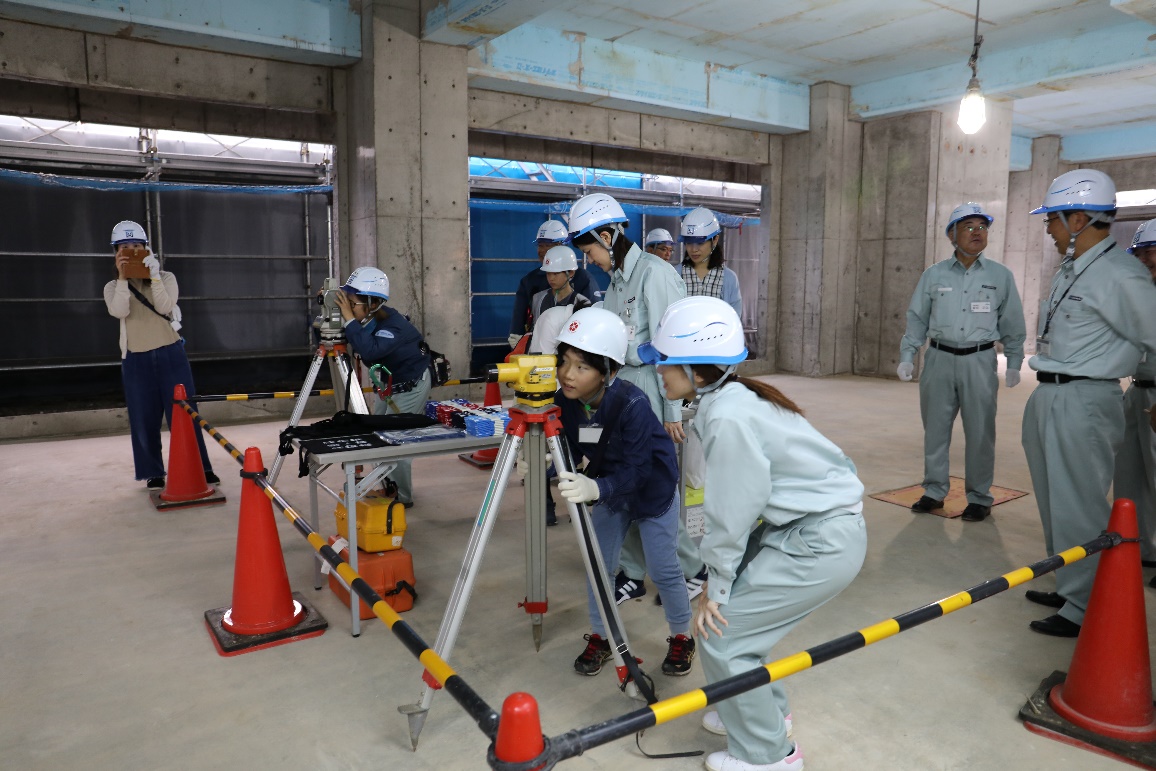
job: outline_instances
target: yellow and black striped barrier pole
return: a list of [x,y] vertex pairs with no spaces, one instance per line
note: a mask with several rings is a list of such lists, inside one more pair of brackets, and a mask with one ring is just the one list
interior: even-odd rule
[[[275,391],[267,392],[205,395],[194,396],[190,399],[199,403],[207,402],[241,401],[296,398],[301,395],[302,391]],[[308,392],[308,396],[330,396],[334,394],[334,389],[316,389]],[[372,387],[363,387],[362,392],[367,393],[373,391]]]
[[[313,547],[402,643],[471,717],[486,736],[492,739],[496,736],[499,715],[405,622],[368,583],[343,560],[340,556],[292,507],[268,482],[263,475],[253,480]],[[243,453],[206,421],[185,400],[175,400],[174,404],[179,406],[239,463],[243,465]]]
[[1119,544],[1124,538],[1118,533],[1106,532],[1096,539],[1025,567],[1020,568],[938,601],[738,675],[653,704],[617,718],[548,739],[546,754],[551,763],[577,756],[595,747],[689,714],[709,705],[787,677],[948,614]]

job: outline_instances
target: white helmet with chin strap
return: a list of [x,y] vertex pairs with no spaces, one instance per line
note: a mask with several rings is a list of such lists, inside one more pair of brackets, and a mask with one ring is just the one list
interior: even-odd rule
[[594,355],[606,357],[621,366],[625,364],[627,348],[627,334],[625,325],[618,315],[610,311],[600,308],[589,307],[579,310],[574,313],[558,338],[558,345],[565,344]]
[[546,253],[540,269],[547,273],[556,273],[577,270],[577,260],[573,249],[564,245],[551,247]]
[[669,244],[673,245],[674,239],[668,230],[661,228],[654,228],[645,236],[644,246],[650,246],[656,244]]
[[341,289],[352,293],[381,299],[381,301],[368,309],[368,313],[375,313],[389,298],[389,281],[387,275],[378,268],[368,267],[359,267],[352,272]]
[[1134,254],[1137,249],[1142,249],[1147,247],[1156,246],[1156,219],[1152,219],[1141,224],[1134,235],[1131,245],[1127,250],[1130,253]]
[[117,222],[113,229],[110,240],[110,244],[114,246],[126,242],[141,243],[148,244],[148,235],[146,229],[135,221],[126,221]]
[[977,217],[984,219],[989,227],[995,219],[985,212],[979,203],[969,202],[956,207],[951,214],[945,232],[957,250],[969,257],[973,257],[980,253],[973,254],[961,248],[958,243],[957,236],[957,227],[960,222],[966,219]]
[[690,364],[713,364],[724,370],[722,376],[711,384],[694,390],[700,395],[720,387],[748,355],[741,321],[732,307],[722,299],[706,296],[694,296],[677,301],[668,306],[651,341],[638,346],[638,355],[644,364],[682,365],[692,383],[694,379]]
[[535,242],[548,242],[558,244],[562,244],[567,242],[569,238],[566,226],[560,220],[548,220],[539,227],[535,238]]
[[708,208],[698,207],[689,212],[683,219],[681,225],[680,240],[684,242],[704,242],[718,235],[722,231],[717,218]]
[[576,238],[605,225],[613,225],[612,247],[623,232],[629,221],[620,204],[612,196],[602,193],[593,193],[580,198],[571,208],[568,219],[569,227],[568,231],[571,242]]
[[[1035,214],[1056,212],[1070,236],[1064,260],[1071,260],[1074,255],[1076,237],[1095,222],[1111,223],[1115,219],[1116,203],[1116,188],[1112,179],[1101,171],[1090,169],[1077,169],[1058,176],[1049,187],[1042,205],[1028,213]],[[1067,212],[1082,211],[1088,215],[1090,221],[1079,231],[1073,232],[1068,224]]]

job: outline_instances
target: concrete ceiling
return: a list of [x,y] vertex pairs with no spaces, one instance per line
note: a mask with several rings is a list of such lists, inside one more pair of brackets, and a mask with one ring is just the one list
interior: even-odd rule
[[[806,91],[813,83],[829,81],[851,86],[853,108],[864,118],[930,108],[953,109],[966,88],[976,5],[968,0],[547,0],[440,0],[425,20],[426,39],[471,46],[471,84],[533,96],[547,96],[781,133],[806,130]],[[979,76],[988,98],[1014,103],[1013,133],[1021,137],[1096,135],[1094,143],[1110,158],[1115,131],[1135,137],[1151,134],[1152,153],[1156,146],[1156,0],[988,0],[981,6]]]

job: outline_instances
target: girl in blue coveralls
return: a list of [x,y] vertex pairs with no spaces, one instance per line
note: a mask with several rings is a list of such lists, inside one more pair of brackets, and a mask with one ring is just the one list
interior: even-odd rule
[[[387,369],[392,380],[392,394],[389,399],[379,400],[374,409],[375,414],[388,414],[391,405],[396,412],[422,414],[430,391],[429,356],[421,334],[404,315],[386,305],[389,295],[389,280],[385,273],[377,268],[361,267],[353,271],[335,298],[345,322],[345,334],[350,344],[368,367],[378,363]],[[397,501],[407,506],[412,506],[412,461],[401,459],[391,477],[398,485]]]
[[[559,491],[573,503],[596,501],[591,518],[605,566],[616,566],[627,528],[635,521],[640,531],[647,570],[658,587],[670,632],[668,653],[661,668],[666,675],[681,676],[690,672],[695,643],[689,634],[691,610],[676,552],[679,512],[678,470],[674,445],[651,408],[648,397],[640,388],[616,376],[627,356],[626,327],[614,312],[588,307],[574,313],[558,340],[559,365],[557,404],[573,456],[588,458],[587,474],[559,471]],[[611,653],[592,590],[588,594],[588,610],[593,632],[585,637],[588,645],[573,664],[579,674],[596,676]]]
[[[674,304],[665,313],[651,344],[640,347],[639,356],[658,365],[669,399],[701,398],[694,427],[705,450],[706,472],[704,511],[707,527],[699,548],[708,570],[708,581],[696,607],[692,627],[700,642],[704,673],[709,684],[754,669],[771,660],[771,648],[805,616],[838,594],[858,573],[866,552],[866,533],[861,514],[863,489],[852,461],[804,419],[798,407],[774,387],[733,374],[747,353],[738,316],[724,301],[708,297],[692,297]],[[708,755],[705,766],[712,771],[800,771],[803,767],[802,750],[790,740],[790,711],[782,685],[775,682],[723,701],[702,720],[710,732],[727,735],[727,750]]]

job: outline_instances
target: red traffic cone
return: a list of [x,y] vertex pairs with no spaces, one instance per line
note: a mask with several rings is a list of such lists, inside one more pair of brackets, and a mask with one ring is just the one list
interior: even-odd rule
[[[481,469],[490,469],[495,462],[498,452],[498,447],[476,451],[470,454],[459,454],[460,459]],[[502,403],[500,387],[497,382],[488,382],[486,386],[485,396],[483,406],[488,407],[495,406],[500,407]]]
[[[159,492],[153,492],[150,496],[155,507],[161,510],[221,504],[225,502],[225,496],[207,482],[202,463],[196,435],[197,428],[193,425],[191,417],[186,411],[175,404],[170,404],[170,442],[168,468],[164,489]],[[174,400],[183,400],[187,398],[184,386],[179,384],[174,387]]]
[[[506,698],[503,705],[494,746],[494,756],[499,761],[509,763],[523,763],[536,759],[544,752],[545,744],[541,730],[537,703],[531,694],[516,691]],[[544,764],[535,768],[543,768]]]
[[1132,500],[1118,499],[1113,507],[1108,529],[1130,540],[1113,547],[1101,554],[1088,607],[1066,680],[1050,691],[1049,702],[1058,715],[1077,726],[1099,735],[1130,742],[1150,742],[1156,739],[1156,713],[1154,709],[1144,595],[1136,510]]
[[227,655],[322,634],[327,625],[324,619],[305,603],[303,597],[291,593],[275,519],[270,500],[252,478],[264,471],[260,450],[252,447],[245,451],[241,500],[236,551],[232,607],[207,611],[205,615],[220,653]]

